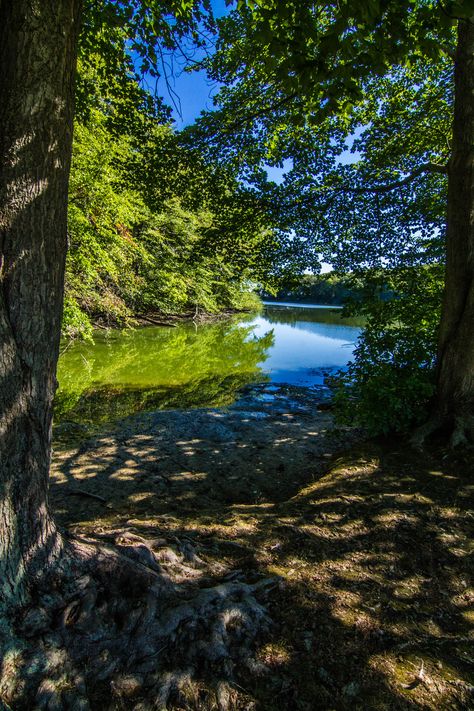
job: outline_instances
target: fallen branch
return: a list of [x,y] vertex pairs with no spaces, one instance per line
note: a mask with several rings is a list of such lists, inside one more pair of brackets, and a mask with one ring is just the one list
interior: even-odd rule
[[82,496],[91,498],[97,500],[106,505],[108,504],[107,500],[101,496],[87,491],[82,489],[74,489],[67,492],[70,495]]
[[139,318],[152,324],[155,325],[166,327],[176,327],[176,324],[169,322],[161,321],[157,319],[152,318],[148,316],[140,316]]

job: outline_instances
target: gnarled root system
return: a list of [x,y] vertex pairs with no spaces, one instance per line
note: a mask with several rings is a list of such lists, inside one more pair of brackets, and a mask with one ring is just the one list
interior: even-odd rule
[[220,583],[209,586],[209,569],[190,544],[177,541],[171,547],[162,539],[148,541],[129,532],[115,535],[115,548],[83,539],[70,542],[60,568],[51,573],[35,591],[30,606],[19,611],[15,619],[1,628],[2,661],[0,683],[0,701],[14,709],[33,709],[83,711],[87,709],[166,709],[175,702],[186,708],[232,708],[234,695],[232,685],[237,669],[245,665],[258,672],[252,653],[256,638],[268,622],[265,611],[256,598],[256,592],[272,584],[268,579],[253,584],[237,581],[221,570]]

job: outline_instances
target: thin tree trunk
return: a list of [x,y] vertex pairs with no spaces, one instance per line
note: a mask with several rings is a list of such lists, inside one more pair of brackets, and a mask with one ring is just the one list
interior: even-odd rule
[[459,428],[463,422],[469,427],[469,422],[472,417],[474,401],[474,22],[462,19],[458,26],[458,42],[455,63],[455,100],[452,154],[449,167],[446,273],[445,291],[440,329],[438,359],[437,408],[440,419]]
[[52,404],[56,386],[55,376],[59,347],[66,245],[67,189],[72,143],[73,96],[79,0],[0,0],[0,488],[0,603],[10,605],[25,601],[30,582],[44,571],[60,553],[62,544],[48,510],[47,490],[51,447]]

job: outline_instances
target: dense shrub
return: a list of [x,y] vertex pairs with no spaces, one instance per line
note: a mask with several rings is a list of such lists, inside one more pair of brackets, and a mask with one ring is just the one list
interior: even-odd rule
[[[431,398],[434,392],[437,325],[439,321],[443,279],[442,268],[439,264],[426,267],[409,267],[366,276],[367,289],[372,285],[372,296],[364,301],[352,304],[351,313],[362,313],[367,319],[366,326],[355,349],[354,357],[346,372],[340,374],[335,383],[336,412],[340,421],[362,426],[371,434],[384,434],[392,431],[404,432],[426,419]],[[381,288],[393,290],[393,298],[389,300],[379,298]]]

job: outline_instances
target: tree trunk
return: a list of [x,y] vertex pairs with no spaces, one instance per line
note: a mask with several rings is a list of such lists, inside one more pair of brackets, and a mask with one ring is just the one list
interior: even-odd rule
[[438,358],[437,413],[442,421],[448,422],[456,428],[470,426],[474,402],[474,22],[462,19],[458,26],[458,42],[455,63],[455,99],[452,153],[449,166],[446,272],[445,291],[440,329]]
[[73,96],[79,0],[0,0],[0,387],[0,604],[9,606],[26,601],[29,584],[56,560],[63,546],[48,510],[47,490],[51,448],[52,403],[56,386],[55,374],[59,349],[66,243],[67,189],[72,143]]

